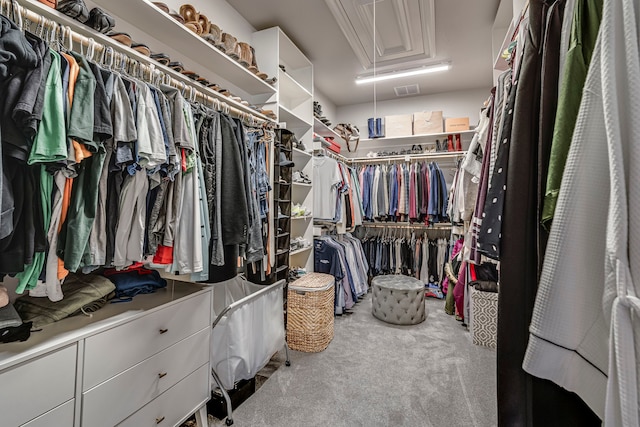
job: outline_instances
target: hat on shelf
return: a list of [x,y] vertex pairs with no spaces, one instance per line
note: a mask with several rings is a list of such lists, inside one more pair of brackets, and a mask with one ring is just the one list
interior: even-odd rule
[[292,167],[294,166],[294,162],[290,160],[288,160],[284,152],[280,152],[279,165],[279,166],[284,167]]

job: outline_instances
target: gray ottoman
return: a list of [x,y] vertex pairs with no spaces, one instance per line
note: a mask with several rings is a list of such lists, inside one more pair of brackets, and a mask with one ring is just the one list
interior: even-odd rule
[[377,318],[388,323],[400,325],[409,325],[418,324],[424,321],[426,317],[426,313],[424,300],[425,296],[425,289],[423,283],[417,279],[411,277],[399,275],[386,275],[373,278],[372,283],[373,292],[372,301],[372,314]]

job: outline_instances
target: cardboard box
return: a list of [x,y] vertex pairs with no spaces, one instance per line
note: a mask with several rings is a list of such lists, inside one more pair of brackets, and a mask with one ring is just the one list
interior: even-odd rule
[[417,112],[413,114],[413,135],[423,135],[439,133],[443,133],[443,115],[442,111],[430,111],[428,112]]
[[496,348],[497,342],[497,328],[498,306],[498,293],[479,291],[470,286],[471,292],[471,331],[474,344],[484,346],[491,348]]
[[465,131],[469,130],[469,120],[468,116],[463,118],[449,118],[445,119],[445,132],[456,132]]
[[412,115],[399,115],[385,116],[385,129],[384,133],[386,138],[398,137],[403,136],[410,136],[413,134],[413,130]]

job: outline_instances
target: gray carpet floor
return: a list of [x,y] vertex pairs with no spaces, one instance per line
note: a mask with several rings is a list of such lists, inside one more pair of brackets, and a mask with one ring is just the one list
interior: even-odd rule
[[[474,345],[468,331],[452,317],[443,312],[444,301],[427,299],[428,318],[423,324],[412,326],[394,326],[378,320],[371,315],[371,293],[354,307],[354,313],[335,318],[335,338],[324,352],[316,353],[291,352],[291,367],[284,366],[284,351],[277,355],[258,376],[258,390],[233,412],[234,426],[407,426],[486,427],[496,425],[496,385],[495,374],[496,358],[494,350]],[[223,421],[214,419],[210,426],[224,425]]]

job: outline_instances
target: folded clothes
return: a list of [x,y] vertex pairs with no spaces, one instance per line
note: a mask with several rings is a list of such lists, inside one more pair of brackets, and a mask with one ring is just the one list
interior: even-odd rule
[[21,326],[14,327],[0,328],[0,343],[8,343],[18,341],[26,341],[30,337],[32,322],[26,322],[19,325]]
[[0,328],[15,327],[21,326],[23,322],[22,319],[12,304],[9,304],[4,307],[0,308]]
[[64,297],[61,301],[53,302],[47,298],[39,297],[24,296],[17,298],[14,304],[17,311],[24,320],[33,322],[33,327],[37,329],[46,325],[83,312],[95,311],[97,300],[101,304],[106,303],[106,299],[114,292],[115,286],[110,280],[98,275],[69,274],[63,285]]
[[165,288],[167,284],[166,280],[161,277],[158,271],[147,269],[140,264],[136,264],[124,270],[119,271],[115,269],[108,269],[103,272],[104,276],[113,282],[115,286],[115,297],[122,301],[128,301],[138,294],[145,294],[152,293],[161,288]]

